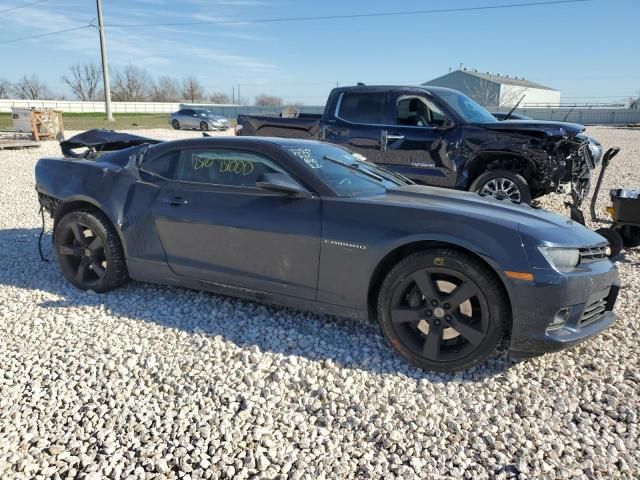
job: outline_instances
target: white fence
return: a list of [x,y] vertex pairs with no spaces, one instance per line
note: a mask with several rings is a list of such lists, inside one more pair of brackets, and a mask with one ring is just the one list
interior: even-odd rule
[[[516,111],[538,120],[568,121],[584,124],[613,124],[640,123],[640,110],[620,108],[556,108],[523,108]],[[193,106],[205,107],[218,114],[233,118],[240,114],[267,114],[275,115],[279,114],[283,107],[270,107],[206,104],[196,104],[149,102],[112,102],[112,112],[117,113],[168,113],[176,111],[182,107]],[[24,100],[0,99],[0,112],[11,112],[11,107],[28,108],[51,108],[67,112],[105,112],[105,102],[62,101],[54,100]],[[313,113],[318,114],[323,112],[325,106],[304,106],[297,109],[302,113]],[[505,107],[491,111],[509,111]]]
[[[53,100],[26,100],[0,99],[0,112],[11,112],[11,107],[26,108],[50,108],[66,112],[71,112],[82,113],[105,112],[105,102],[96,102]],[[112,111],[115,113],[166,113],[177,111],[180,107],[180,103],[142,102],[112,102]]]

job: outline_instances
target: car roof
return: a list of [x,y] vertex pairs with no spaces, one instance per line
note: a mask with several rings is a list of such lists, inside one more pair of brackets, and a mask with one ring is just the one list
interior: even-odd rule
[[404,90],[408,89],[424,91],[428,93],[443,94],[460,94],[460,92],[450,88],[433,86],[411,85],[358,85],[354,86],[337,87],[334,91],[341,92],[353,92],[374,93],[387,92],[393,90]]
[[204,147],[218,144],[227,146],[232,145],[240,147],[253,147],[268,144],[280,146],[296,146],[315,145],[320,144],[324,146],[331,145],[323,142],[312,140],[273,137],[241,136],[216,136],[214,137],[199,137],[175,140],[170,140],[151,147],[149,147],[155,150],[164,150],[170,147]]

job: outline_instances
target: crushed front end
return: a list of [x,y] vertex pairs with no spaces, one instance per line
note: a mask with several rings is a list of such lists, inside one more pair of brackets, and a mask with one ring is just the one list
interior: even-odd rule
[[589,192],[591,172],[595,167],[598,159],[594,158],[589,137],[583,134],[572,136],[565,136],[551,144],[548,151],[550,161],[549,180],[548,184],[551,192],[571,195],[573,205],[579,208],[583,200]]

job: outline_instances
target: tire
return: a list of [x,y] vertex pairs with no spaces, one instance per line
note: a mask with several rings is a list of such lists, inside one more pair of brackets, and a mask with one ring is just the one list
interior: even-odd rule
[[209,127],[207,123],[203,121],[203,122],[200,123],[200,130],[203,131],[208,131],[209,129]]
[[501,283],[493,271],[479,260],[458,251],[444,248],[422,251],[408,256],[391,269],[383,282],[378,298],[378,318],[384,335],[395,350],[406,359],[423,369],[444,372],[451,372],[471,367],[483,361],[495,351],[505,332],[509,311],[508,299]]
[[476,192],[480,194],[489,195],[499,199],[510,199],[515,202],[522,203],[530,203],[532,199],[531,191],[527,180],[520,174],[506,170],[498,169],[487,171],[476,178],[470,187],[470,191]]
[[601,228],[596,230],[596,234],[597,233],[605,238],[609,242],[609,246],[610,250],[609,258],[617,256],[622,250],[624,245],[623,238],[618,231],[612,228]]
[[628,248],[632,248],[636,247],[640,245],[640,227],[631,225],[624,225],[626,226],[616,227],[616,231],[621,237],[623,241],[624,247]]
[[67,213],[57,222],[54,232],[54,245],[56,257],[64,275],[70,283],[80,289],[98,292],[104,292],[117,288],[127,282],[128,276],[124,252],[118,235],[110,221],[100,212],[93,210],[84,210]]
[[178,120],[174,119],[175,120],[172,120],[171,124],[174,129],[178,130],[180,129],[180,125]]

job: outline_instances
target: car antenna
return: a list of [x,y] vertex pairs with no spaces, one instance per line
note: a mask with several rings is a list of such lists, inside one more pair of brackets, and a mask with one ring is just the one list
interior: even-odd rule
[[574,108],[574,106],[572,106],[564,117],[562,121],[565,122],[569,116],[572,112]]
[[520,99],[507,114],[504,119],[504,120],[508,120],[513,112],[514,112],[519,105],[525,97],[525,95],[523,95]]

